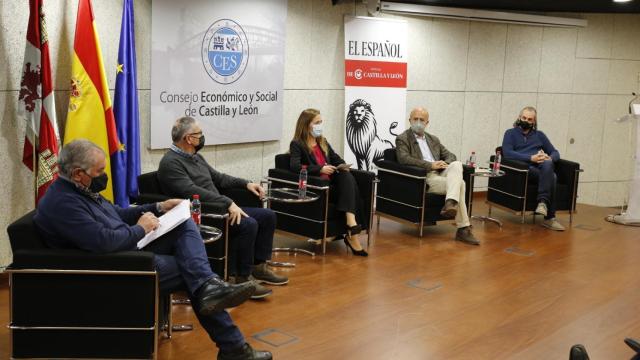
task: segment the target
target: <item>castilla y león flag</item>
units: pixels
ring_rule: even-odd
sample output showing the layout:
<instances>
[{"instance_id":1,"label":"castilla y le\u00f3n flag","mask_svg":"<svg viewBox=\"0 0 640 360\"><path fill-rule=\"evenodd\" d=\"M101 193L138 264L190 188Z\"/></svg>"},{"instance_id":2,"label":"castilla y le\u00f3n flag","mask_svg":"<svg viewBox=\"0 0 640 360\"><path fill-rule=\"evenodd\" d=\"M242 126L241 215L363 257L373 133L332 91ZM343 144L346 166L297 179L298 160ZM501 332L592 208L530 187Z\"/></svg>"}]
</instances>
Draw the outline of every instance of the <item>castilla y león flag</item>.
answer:
<instances>
[{"instance_id":1,"label":"castilla y le\u00f3n flag","mask_svg":"<svg viewBox=\"0 0 640 360\"><path fill-rule=\"evenodd\" d=\"M34 172L36 179L36 204L46 191L51 182L57 178L58 135L56 120L53 89L51 75L47 35L42 0L30 0L30 13L19 97L19 114L26 122L26 128L23 155L23 163Z\"/></svg>"},{"instance_id":2,"label":"castilla y le\u00f3n flag","mask_svg":"<svg viewBox=\"0 0 640 360\"><path fill-rule=\"evenodd\" d=\"M90 0L79 0L74 43L74 51L72 63L72 73L70 97L67 119L65 127L64 144L67 144L77 139L88 139L103 149L106 155L106 166L105 171L109 177L109 182L106 189L101 193L104 197L113 202L113 195L110 156L116 152L120 147L116 131L115 121L108 89L97 32Z\"/></svg>"}]
</instances>

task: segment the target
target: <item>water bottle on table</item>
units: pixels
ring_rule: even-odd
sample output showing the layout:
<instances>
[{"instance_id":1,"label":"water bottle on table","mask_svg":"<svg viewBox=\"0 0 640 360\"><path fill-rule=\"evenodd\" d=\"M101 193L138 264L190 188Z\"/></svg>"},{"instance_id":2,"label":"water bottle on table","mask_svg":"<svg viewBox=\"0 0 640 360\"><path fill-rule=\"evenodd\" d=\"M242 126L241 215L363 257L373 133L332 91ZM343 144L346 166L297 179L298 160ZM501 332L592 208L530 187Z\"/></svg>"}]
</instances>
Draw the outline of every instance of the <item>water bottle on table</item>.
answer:
<instances>
[{"instance_id":1,"label":"water bottle on table","mask_svg":"<svg viewBox=\"0 0 640 360\"><path fill-rule=\"evenodd\" d=\"M307 184L308 173L307 175L307 165L303 165L300 171L299 178L298 188L299 192L299 197L301 198L305 198L306 196Z\"/></svg>"},{"instance_id":2,"label":"water bottle on table","mask_svg":"<svg viewBox=\"0 0 640 360\"><path fill-rule=\"evenodd\" d=\"M497 149L496 154L494 160L492 172L495 174L499 174L501 162L501 151Z\"/></svg>"},{"instance_id":3,"label":"water bottle on table","mask_svg":"<svg viewBox=\"0 0 640 360\"><path fill-rule=\"evenodd\" d=\"M476 166L476 155L475 151L472 151L470 156L467 162L467 165L472 167L475 168Z\"/></svg>"},{"instance_id":4,"label":"water bottle on table","mask_svg":"<svg viewBox=\"0 0 640 360\"><path fill-rule=\"evenodd\" d=\"M193 221L197 224L195 225L200 225L201 223L201 205L200 198L198 194L193 194L193 199L191 203L191 214Z\"/></svg>"}]
</instances>

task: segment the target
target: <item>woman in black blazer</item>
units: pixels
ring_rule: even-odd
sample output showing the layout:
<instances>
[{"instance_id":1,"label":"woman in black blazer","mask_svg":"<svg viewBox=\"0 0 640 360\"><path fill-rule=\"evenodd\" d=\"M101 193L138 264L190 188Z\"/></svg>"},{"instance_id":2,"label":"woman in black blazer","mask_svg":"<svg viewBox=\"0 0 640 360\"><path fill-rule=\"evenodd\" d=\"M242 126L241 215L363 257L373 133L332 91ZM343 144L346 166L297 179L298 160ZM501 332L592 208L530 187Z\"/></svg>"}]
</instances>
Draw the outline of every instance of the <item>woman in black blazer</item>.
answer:
<instances>
[{"instance_id":1,"label":"woman in black blazer","mask_svg":"<svg viewBox=\"0 0 640 360\"><path fill-rule=\"evenodd\" d=\"M356 236L362 230L356 219L358 212L358 200L359 194L356 181L345 162L332 148L322 134L322 117L317 109L305 109L300 115L297 122L294 138L290 144L290 169L295 172L299 172L302 166L306 166L309 175L330 179L337 210L345 213L347 228L347 233L345 237L345 244L350 248L354 255L367 256L367 252L363 249Z\"/></svg>"}]
</instances>

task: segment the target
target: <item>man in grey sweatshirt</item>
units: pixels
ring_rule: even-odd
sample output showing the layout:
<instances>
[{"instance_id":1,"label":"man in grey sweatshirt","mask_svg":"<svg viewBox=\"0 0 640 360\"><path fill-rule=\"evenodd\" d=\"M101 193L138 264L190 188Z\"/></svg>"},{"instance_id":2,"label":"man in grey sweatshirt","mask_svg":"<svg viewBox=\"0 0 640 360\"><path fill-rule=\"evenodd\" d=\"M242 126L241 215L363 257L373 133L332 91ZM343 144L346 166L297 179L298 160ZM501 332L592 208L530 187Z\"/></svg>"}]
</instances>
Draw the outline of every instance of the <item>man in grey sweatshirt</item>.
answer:
<instances>
[{"instance_id":1,"label":"man in grey sweatshirt","mask_svg":"<svg viewBox=\"0 0 640 360\"><path fill-rule=\"evenodd\" d=\"M164 193L174 197L189 198L198 193L202 202L217 203L223 206L229 212L230 232L229 254L231 281L238 283L254 280L258 283L265 283L273 285L283 285L288 283L288 278L277 274L270 270L266 263L271 257L276 218L275 213L270 209L246 207L241 208L228 197L220 193L219 189L232 188L246 188L260 198L265 195L263 188L258 184L219 172L212 168L198 152L205 144L205 137L197 121L190 117L182 117L175 122L171 134L173 143L159 164L158 178ZM259 284L252 298L257 299L270 295L273 291Z\"/></svg>"}]
</instances>

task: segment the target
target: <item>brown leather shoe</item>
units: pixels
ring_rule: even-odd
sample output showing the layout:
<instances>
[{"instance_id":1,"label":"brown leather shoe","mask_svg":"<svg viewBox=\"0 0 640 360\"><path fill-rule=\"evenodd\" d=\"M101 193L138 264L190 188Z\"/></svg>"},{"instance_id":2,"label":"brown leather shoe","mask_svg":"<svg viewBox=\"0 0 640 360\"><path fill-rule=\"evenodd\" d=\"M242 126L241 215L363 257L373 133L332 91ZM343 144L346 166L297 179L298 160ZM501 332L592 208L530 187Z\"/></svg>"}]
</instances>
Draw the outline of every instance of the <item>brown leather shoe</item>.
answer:
<instances>
[{"instance_id":1,"label":"brown leather shoe","mask_svg":"<svg viewBox=\"0 0 640 360\"><path fill-rule=\"evenodd\" d=\"M455 218L456 215L458 210L458 202L452 199L447 199L440 213L441 216L445 219L451 219Z\"/></svg>"},{"instance_id":2,"label":"brown leather shoe","mask_svg":"<svg viewBox=\"0 0 640 360\"><path fill-rule=\"evenodd\" d=\"M456 233L455 238L456 240L467 243L467 244L476 245L480 245L480 241L475 238L471 231L470 227L468 225L467 227L459 228Z\"/></svg>"}]
</instances>

